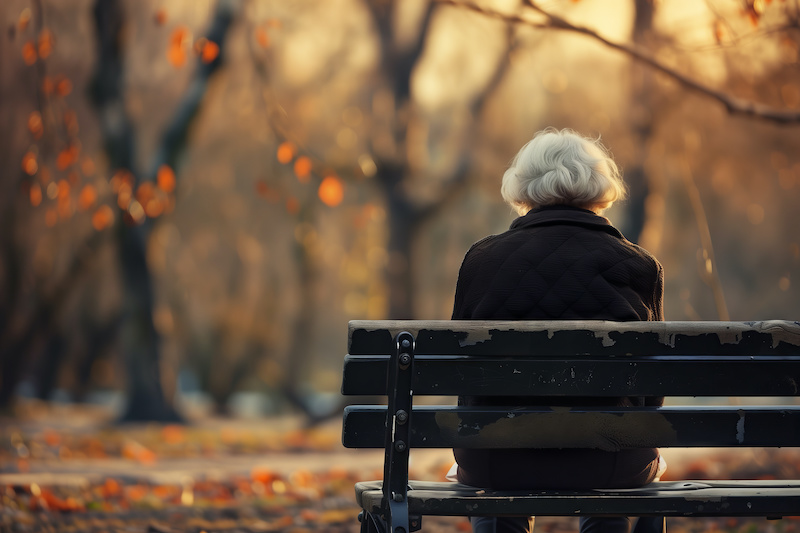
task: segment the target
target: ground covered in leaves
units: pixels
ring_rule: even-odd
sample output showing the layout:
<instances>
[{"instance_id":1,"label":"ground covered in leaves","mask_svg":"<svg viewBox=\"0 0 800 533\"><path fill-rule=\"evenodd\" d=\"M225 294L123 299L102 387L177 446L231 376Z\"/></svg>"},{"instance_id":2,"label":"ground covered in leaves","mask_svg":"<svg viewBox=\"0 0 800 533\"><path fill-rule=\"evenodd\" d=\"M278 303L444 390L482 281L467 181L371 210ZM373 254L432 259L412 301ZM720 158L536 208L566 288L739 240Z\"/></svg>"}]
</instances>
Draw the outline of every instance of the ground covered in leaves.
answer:
<instances>
[{"instance_id":1,"label":"ground covered in leaves","mask_svg":"<svg viewBox=\"0 0 800 533\"><path fill-rule=\"evenodd\" d=\"M103 414L72 406L30 405L18 416L0 421L0 532L203 532L358 532L353 486L357 480L380 478L383 452L347 450L340 446L338 422L312 429L303 429L298 420L284 419L251 420L199 420L187 425L118 426L108 423ZM800 478L800 454L787 450L748 450L737 452L667 455L669 464L668 479L738 478ZM728 519L669 520L670 532L800 533L800 521L789 519L779 521ZM412 451L412 475L419 479L442 479L453 459L446 451ZM423 531L462 532L470 530L465 518L424 518ZM545 533L572 532L578 527L575 519L539 518L536 529Z\"/></svg>"}]
</instances>

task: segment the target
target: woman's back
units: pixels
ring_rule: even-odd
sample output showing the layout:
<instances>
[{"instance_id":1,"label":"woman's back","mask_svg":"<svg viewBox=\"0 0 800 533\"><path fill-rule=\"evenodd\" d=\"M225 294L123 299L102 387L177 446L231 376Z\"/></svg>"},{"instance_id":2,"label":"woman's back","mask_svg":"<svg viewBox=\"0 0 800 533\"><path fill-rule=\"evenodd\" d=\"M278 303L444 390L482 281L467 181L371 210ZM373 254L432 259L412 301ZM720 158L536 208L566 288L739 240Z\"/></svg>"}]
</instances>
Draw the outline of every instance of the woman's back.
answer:
<instances>
[{"instance_id":1,"label":"woman's back","mask_svg":"<svg viewBox=\"0 0 800 533\"><path fill-rule=\"evenodd\" d=\"M627 241L605 218L587 210L565 206L548 206L535 209L514 221L510 230L502 234L489 237L475 244L466 255L461 268L452 319L534 320L539 319L599 319L625 321L632 320L662 320L663 269L656 259L643 249Z\"/></svg>"}]
</instances>

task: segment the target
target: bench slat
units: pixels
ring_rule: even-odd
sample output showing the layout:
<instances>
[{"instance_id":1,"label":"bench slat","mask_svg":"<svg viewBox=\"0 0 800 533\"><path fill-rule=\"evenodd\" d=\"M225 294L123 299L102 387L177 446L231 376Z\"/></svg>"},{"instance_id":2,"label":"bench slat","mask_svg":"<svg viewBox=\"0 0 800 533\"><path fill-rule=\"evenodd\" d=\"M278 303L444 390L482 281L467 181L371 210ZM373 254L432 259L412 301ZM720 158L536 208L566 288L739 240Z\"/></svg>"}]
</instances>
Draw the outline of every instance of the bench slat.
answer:
<instances>
[{"instance_id":1,"label":"bench slat","mask_svg":"<svg viewBox=\"0 0 800 533\"><path fill-rule=\"evenodd\" d=\"M800 446L800 411L777 407L693 407L572 409L568 408L517 408L512 410L491 407L419 406L412 412L410 448L594 448L612 450L640 447L762 447ZM345 409L343 424L343 445L352 448L384 448L386 406L350 406Z\"/></svg>"},{"instance_id":2,"label":"bench slat","mask_svg":"<svg viewBox=\"0 0 800 533\"><path fill-rule=\"evenodd\" d=\"M604 357L586 356L570 360L545 357L477 357L416 355L412 386L415 395L456 395L468 389L473 395L610 396L794 396L800 394L800 354L791 356L702 356ZM389 355L346 355L344 363L342 393L346 395L385 395Z\"/></svg>"},{"instance_id":3,"label":"bench slat","mask_svg":"<svg viewBox=\"0 0 800 533\"><path fill-rule=\"evenodd\" d=\"M392 352L394 335L407 330L415 336L417 354L522 355L578 355L591 353L595 355L633 354L646 355L691 355L695 354L724 355L787 355L800 353L800 323L789 321L737 322L625 322L591 321L350 321L349 327L348 353L356 355L387 354Z\"/></svg>"},{"instance_id":4,"label":"bench slat","mask_svg":"<svg viewBox=\"0 0 800 533\"><path fill-rule=\"evenodd\" d=\"M409 514L449 516L474 516L485 515L508 516L582 516L586 515L621 516L763 516L776 517L800 515L800 480L786 481L735 481L657 482L638 489L571 491L491 491L454 483L410 481L408 496ZM380 481L356 483L356 496L363 509L374 512L379 512L382 494Z\"/></svg>"}]
</instances>

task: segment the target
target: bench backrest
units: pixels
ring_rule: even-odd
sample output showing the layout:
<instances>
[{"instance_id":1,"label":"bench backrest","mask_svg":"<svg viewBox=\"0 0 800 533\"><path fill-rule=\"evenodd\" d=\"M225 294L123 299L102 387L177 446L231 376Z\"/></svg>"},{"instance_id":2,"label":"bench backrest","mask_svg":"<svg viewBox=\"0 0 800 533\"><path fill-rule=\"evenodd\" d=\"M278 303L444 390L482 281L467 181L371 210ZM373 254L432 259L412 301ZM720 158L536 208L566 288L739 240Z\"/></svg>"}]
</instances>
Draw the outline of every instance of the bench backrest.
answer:
<instances>
[{"instance_id":1,"label":"bench backrest","mask_svg":"<svg viewBox=\"0 0 800 533\"><path fill-rule=\"evenodd\" d=\"M800 406L703 406L693 405L611 409L607 408L455 407L452 397L443 405L412 407L412 395L552 396L554 406L562 396L673 396L680 397L753 396L776 397L800 395L800 322L781 321L747 322L655 322L545 321L495 322L481 321L351 321L348 354L345 359L342 392L346 395L388 396L390 406L352 405L345 410L342 439L346 447L386 447L386 426L409 434L400 447L484 448L587 447L614 450L629 447L758 446L800 446Z\"/></svg>"}]
</instances>

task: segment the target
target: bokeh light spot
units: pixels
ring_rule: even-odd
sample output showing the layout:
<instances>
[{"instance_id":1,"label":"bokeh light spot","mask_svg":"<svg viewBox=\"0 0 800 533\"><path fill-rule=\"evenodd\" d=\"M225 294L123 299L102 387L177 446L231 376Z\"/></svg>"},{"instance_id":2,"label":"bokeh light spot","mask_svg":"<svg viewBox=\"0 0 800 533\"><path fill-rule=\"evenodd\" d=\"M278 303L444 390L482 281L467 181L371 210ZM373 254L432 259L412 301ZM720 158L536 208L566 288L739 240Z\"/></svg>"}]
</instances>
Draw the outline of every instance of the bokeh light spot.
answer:
<instances>
[{"instance_id":1,"label":"bokeh light spot","mask_svg":"<svg viewBox=\"0 0 800 533\"><path fill-rule=\"evenodd\" d=\"M341 181L336 176L327 176L322 181L318 189L318 195L322 202L329 206L334 207L338 205L342 202L344 195L344 189Z\"/></svg>"}]
</instances>

